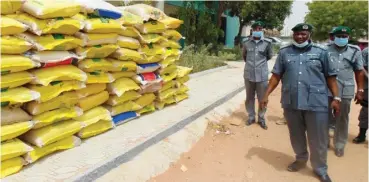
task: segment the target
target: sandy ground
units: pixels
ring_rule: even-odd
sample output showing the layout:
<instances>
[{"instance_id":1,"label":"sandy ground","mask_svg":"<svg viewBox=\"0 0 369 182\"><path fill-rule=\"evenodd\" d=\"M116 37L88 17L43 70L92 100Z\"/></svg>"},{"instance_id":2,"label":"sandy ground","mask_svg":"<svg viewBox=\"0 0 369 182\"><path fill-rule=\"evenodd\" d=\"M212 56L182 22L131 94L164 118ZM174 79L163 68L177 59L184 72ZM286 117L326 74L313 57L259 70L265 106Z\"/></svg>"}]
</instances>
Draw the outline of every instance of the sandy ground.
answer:
<instances>
[{"instance_id":1,"label":"sandy ground","mask_svg":"<svg viewBox=\"0 0 369 182\"><path fill-rule=\"evenodd\" d=\"M287 165L294 161L294 154L290 144L288 130L286 125L278 125L283 119L283 114L280 104L280 88L277 88L270 97L270 102L268 106L267 119L269 128L267 131L263 130L257 125L246 127L244 123L247 118L244 107L242 106L228 118L224 118L223 121L232 134L217 133L214 126L209 126L204 137L197 143L193 147L188 153L183 154L180 160L175 163L164 173L148 181L151 182L249 182L272 182L319 181L312 172L311 166L301 171L294 173L286 171ZM351 142L358 132L357 121L360 106L353 104L350 115L351 119L349 135L349 141L346 147L345 157L341 158L336 157L332 149L329 150L328 159L329 173L333 181L338 182L346 182L350 181L361 182L368 182L368 143L358 145ZM232 121L242 121L242 124L238 126L228 125Z\"/></svg>"}]
</instances>

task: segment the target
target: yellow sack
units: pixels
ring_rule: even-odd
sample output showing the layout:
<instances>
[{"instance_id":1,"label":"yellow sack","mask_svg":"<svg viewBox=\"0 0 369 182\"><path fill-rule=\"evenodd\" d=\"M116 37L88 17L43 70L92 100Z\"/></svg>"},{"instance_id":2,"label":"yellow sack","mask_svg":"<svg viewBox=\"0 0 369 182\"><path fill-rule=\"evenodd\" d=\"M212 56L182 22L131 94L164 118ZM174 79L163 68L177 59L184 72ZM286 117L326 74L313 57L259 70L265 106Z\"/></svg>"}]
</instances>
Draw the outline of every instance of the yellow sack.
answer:
<instances>
[{"instance_id":1,"label":"yellow sack","mask_svg":"<svg viewBox=\"0 0 369 182\"><path fill-rule=\"evenodd\" d=\"M135 91L140 90L140 88L135 81L130 78L124 78L124 77L116 80L115 82L108 84L108 89L109 93L117 95L119 97L121 97L124 93L128 91L135 90Z\"/></svg>"},{"instance_id":2,"label":"yellow sack","mask_svg":"<svg viewBox=\"0 0 369 182\"><path fill-rule=\"evenodd\" d=\"M147 21L151 19L154 20L158 20L163 18L166 16L164 12L157 8L153 7L149 5L143 4L137 4L133 5L121 7L119 7L121 10L129 12L135 15L140 17L145 21Z\"/></svg>"},{"instance_id":3,"label":"yellow sack","mask_svg":"<svg viewBox=\"0 0 369 182\"><path fill-rule=\"evenodd\" d=\"M110 97L106 103L109 105L114 106L119 105L117 104L121 104L125 102L135 100L137 99L142 95L140 94L136 91L129 91L125 92L121 97L115 96L117 95L110 96Z\"/></svg>"},{"instance_id":4,"label":"yellow sack","mask_svg":"<svg viewBox=\"0 0 369 182\"><path fill-rule=\"evenodd\" d=\"M15 19L25 24L30 27L30 31L35 34L39 36L45 34L57 34L72 35L76 33L81 29L83 28L83 23L80 21L70 18L61 18L61 17L53 19L49 19L41 20L43 19L38 19L25 13L20 13L16 14L10 15L7 16Z\"/></svg>"},{"instance_id":5,"label":"yellow sack","mask_svg":"<svg viewBox=\"0 0 369 182\"><path fill-rule=\"evenodd\" d=\"M175 99L177 103L182 101L188 98L189 97L187 93L182 93L184 94L175 95Z\"/></svg>"},{"instance_id":6,"label":"yellow sack","mask_svg":"<svg viewBox=\"0 0 369 182\"><path fill-rule=\"evenodd\" d=\"M16 20L5 16L3 16L1 20L0 28L1 32L1 35L10 35L19 34L25 32L28 28L27 26Z\"/></svg>"},{"instance_id":7,"label":"yellow sack","mask_svg":"<svg viewBox=\"0 0 369 182\"><path fill-rule=\"evenodd\" d=\"M189 75L193 68L190 68L181 66L177 66L177 77L179 78Z\"/></svg>"},{"instance_id":8,"label":"yellow sack","mask_svg":"<svg viewBox=\"0 0 369 182\"><path fill-rule=\"evenodd\" d=\"M33 128L34 129L43 128L41 127L52 125L50 124L56 123L60 121L71 119L82 115L83 114L83 110L81 108L77 107L74 107L70 108L61 108L46 112L43 113L39 115L37 115L33 117L33 122L34 120L35 124Z\"/></svg>"},{"instance_id":9,"label":"yellow sack","mask_svg":"<svg viewBox=\"0 0 369 182\"><path fill-rule=\"evenodd\" d=\"M161 65L161 68L166 68L170 65L174 63L175 63L176 59L176 57L172 56L166 58L162 61L158 63Z\"/></svg>"},{"instance_id":10,"label":"yellow sack","mask_svg":"<svg viewBox=\"0 0 369 182\"><path fill-rule=\"evenodd\" d=\"M142 45L142 49L141 47L140 52L142 52L146 55L148 56L163 55L165 52L165 48L159 45L155 44L148 44L146 45Z\"/></svg>"},{"instance_id":11,"label":"yellow sack","mask_svg":"<svg viewBox=\"0 0 369 182\"><path fill-rule=\"evenodd\" d=\"M23 122L16 123L9 125L1 126L1 142L7 140L15 138L25 133L31 129L34 125L35 124L31 121L27 121Z\"/></svg>"},{"instance_id":12,"label":"yellow sack","mask_svg":"<svg viewBox=\"0 0 369 182\"><path fill-rule=\"evenodd\" d=\"M51 82L51 84L47 86L35 85L33 85L29 86L30 89L40 93L41 95L42 96L38 99L35 100L42 103L45 102L46 102L58 96L63 92L85 88L86 86L84 82L77 81L73 80L74 81L57 81Z\"/></svg>"},{"instance_id":13,"label":"yellow sack","mask_svg":"<svg viewBox=\"0 0 369 182\"><path fill-rule=\"evenodd\" d=\"M34 149L20 140L16 138L14 138L1 143L1 161L2 161L20 156L24 154L33 150Z\"/></svg>"},{"instance_id":14,"label":"yellow sack","mask_svg":"<svg viewBox=\"0 0 369 182\"><path fill-rule=\"evenodd\" d=\"M80 56L82 56L88 58L103 58L107 57L116 51L119 47L118 45L109 44L107 45L97 45L90 47L77 47L76 49L76 53Z\"/></svg>"},{"instance_id":15,"label":"yellow sack","mask_svg":"<svg viewBox=\"0 0 369 182\"><path fill-rule=\"evenodd\" d=\"M86 87L76 91L79 98L82 98L99 93L105 90L106 88L106 84L100 83L102 84L98 83L100 84L90 84L86 85Z\"/></svg>"},{"instance_id":16,"label":"yellow sack","mask_svg":"<svg viewBox=\"0 0 369 182\"><path fill-rule=\"evenodd\" d=\"M140 42L143 44L158 43L163 41L167 41L167 39L162 36L158 34L147 34L143 35L140 35Z\"/></svg>"},{"instance_id":17,"label":"yellow sack","mask_svg":"<svg viewBox=\"0 0 369 182\"><path fill-rule=\"evenodd\" d=\"M184 84L185 83L190 79L189 75L186 75L186 76L178 78L178 76L176 80L178 81L179 85L179 86Z\"/></svg>"},{"instance_id":18,"label":"yellow sack","mask_svg":"<svg viewBox=\"0 0 369 182\"><path fill-rule=\"evenodd\" d=\"M182 23L183 25L183 21L178 19L167 16L164 18L159 20L159 22L163 23L165 26L165 28L171 29L175 29L179 28Z\"/></svg>"},{"instance_id":19,"label":"yellow sack","mask_svg":"<svg viewBox=\"0 0 369 182\"><path fill-rule=\"evenodd\" d=\"M1 36L0 40L1 44L1 53L4 54L21 54L31 49L33 45L25 40L21 38L10 36Z\"/></svg>"},{"instance_id":20,"label":"yellow sack","mask_svg":"<svg viewBox=\"0 0 369 182\"><path fill-rule=\"evenodd\" d=\"M183 38L182 36L178 31L169 29L167 30L164 32L163 31L163 36L168 39L178 41L182 38Z\"/></svg>"},{"instance_id":21,"label":"yellow sack","mask_svg":"<svg viewBox=\"0 0 369 182\"><path fill-rule=\"evenodd\" d=\"M171 40L166 41L161 42L161 44L160 44L162 47L176 49L180 49L181 47L179 43L175 41Z\"/></svg>"},{"instance_id":22,"label":"yellow sack","mask_svg":"<svg viewBox=\"0 0 369 182\"><path fill-rule=\"evenodd\" d=\"M133 14L127 11L123 11L123 10L121 11L122 17L119 19L119 23L120 21L123 25L132 26L138 24L142 24L144 22L143 18L142 18L139 16Z\"/></svg>"},{"instance_id":23,"label":"yellow sack","mask_svg":"<svg viewBox=\"0 0 369 182\"><path fill-rule=\"evenodd\" d=\"M137 111L138 114L142 115L142 114L154 112L156 110L155 107L154 103L153 103L149 105L148 105L141 109L142 110Z\"/></svg>"},{"instance_id":24,"label":"yellow sack","mask_svg":"<svg viewBox=\"0 0 369 182\"><path fill-rule=\"evenodd\" d=\"M21 137L22 140L34 145L38 147L42 147L60 140L67 137L71 136L81 130L82 126L80 122L71 120L67 120L69 121L62 121L40 128L31 130L23 135Z\"/></svg>"},{"instance_id":25,"label":"yellow sack","mask_svg":"<svg viewBox=\"0 0 369 182\"><path fill-rule=\"evenodd\" d=\"M79 3L73 0L52 0L54 1L46 0L28 0L22 5L22 10L26 12L31 15L40 19L46 19L62 17L71 17L79 13L81 9L81 7Z\"/></svg>"},{"instance_id":26,"label":"yellow sack","mask_svg":"<svg viewBox=\"0 0 369 182\"><path fill-rule=\"evenodd\" d=\"M35 84L40 84L44 86L48 86L51 82L56 81L65 81L74 80L81 81L83 82L87 80L87 75L83 71L72 65L62 65L60 66L52 67L40 69L35 70L31 72L35 77L35 79L30 83Z\"/></svg>"},{"instance_id":27,"label":"yellow sack","mask_svg":"<svg viewBox=\"0 0 369 182\"><path fill-rule=\"evenodd\" d=\"M1 75L3 75L11 73L23 71L37 67L41 66L40 65L40 63L35 62L28 58L23 56L17 55L1 55L1 65L0 63L1 69Z\"/></svg>"},{"instance_id":28,"label":"yellow sack","mask_svg":"<svg viewBox=\"0 0 369 182\"><path fill-rule=\"evenodd\" d=\"M177 89L175 94L178 95L186 94L189 90L189 89L186 85L182 85Z\"/></svg>"},{"instance_id":29,"label":"yellow sack","mask_svg":"<svg viewBox=\"0 0 369 182\"><path fill-rule=\"evenodd\" d=\"M79 100L78 106L82 108L84 112L85 111L86 111L102 104L107 101L109 97L109 93L106 91L104 91L97 94L89 96L85 98Z\"/></svg>"},{"instance_id":30,"label":"yellow sack","mask_svg":"<svg viewBox=\"0 0 369 182\"><path fill-rule=\"evenodd\" d=\"M21 71L23 72L18 72L5 75L1 76L1 89L8 88L13 88L21 86L28 83L32 81L33 77L34 76L25 71Z\"/></svg>"},{"instance_id":31,"label":"yellow sack","mask_svg":"<svg viewBox=\"0 0 369 182\"><path fill-rule=\"evenodd\" d=\"M106 120L111 121L112 119L110 113L106 108L99 106L87 111L82 115L78 117L74 118L74 120L81 122L82 126L85 127L93 124L101 120Z\"/></svg>"},{"instance_id":32,"label":"yellow sack","mask_svg":"<svg viewBox=\"0 0 369 182\"><path fill-rule=\"evenodd\" d=\"M130 78L136 75L136 72L130 72L125 71L121 72L115 72L111 73L114 79L116 80L120 78Z\"/></svg>"},{"instance_id":33,"label":"yellow sack","mask_svg":"<svg viewBox=\"0 0 369 182\"><path fill-rule=\"evenodd\" d=\"M128 101L121 104L114 106L105 106L109 111L112 116L115 116L120 114L123 113L131 111L136 111L142 109L142 107L134 102L132 101Z\"/></svg>"},{"instance_id":34,"label":"yellow sack","mask_svg":"<svg viewBox=\"0 0 369 182\"><path fill-rule=\"evenodd\" d=\"M136 24L137 31L138 29L141 33L145 34L154 33L163 33L166 29L165 24L158 21L150 21L148 22L143 24L137 25Z\"/></svg>"},{"instance_id":35,"label":"yellow sack","mask_svg":"<svg viewBox=\"0 0 369 182\"><path fill-rule=\"evenodd\" d=\"M30 34L31 33L24 33L17 35L20 37L24 39L33 44L35 48L39 51L51 50L58 51L65 51L73 49L79 47L77 46L82 46L82 40L72 36L60 34L54 34L38 36Z\"/></svg>"},{"instance_id":36,"label":"yellow sack","mask_svg":"<svg viewBox=\"0 0 369 182\"><path fill-rule=\"evenodd\" d=\"M3 106L14 105L24 103L35 100L39 99L41 97L39 92L34 91L24 87L19 87L15 88L2 90L0 100L1 100L1 104L2 108Z\"/></svg>"},{"instance_id":37,"label":"yellow sack","mask_svg":"<svg viewBox=\"0 0 369 182\"><path fill-rule=\"evenodd\" d=\"M116 52L112 54L112 58L113 57L120 60L125 61L133 61L137 62L143 60L144 60L144 58L142 54L136 51L124 48L119 48Z\"/></svg>"},{"instance_id":38,"label":"yellow sack","mask_svg":"<svg viewBox=\"0 0 369 182\"><path fill-rule=\"evenodd\" d=\"M117 44L118 34L111 33L107 34L102 34L86 33L78 32L74 35L79 38L83 41L83 46L90 46L108 44Z\"/></svg>"},{"instance_id":39,"label":"yellow sack","mask_svg":"<svg viewBox=\"0 0 369 182\"><path fill-rule=\"evenodd\" d=\"M114 124L113 121L109 120L101 120L91 125L86 127L87 128L80 129L82 130L78 132L77 135L78 136L83 139L92 137L103 133L111 129L112 128L114 128Z\"/></svg>"},{"instance_id":40,"label":"yellow sack","mask_svg":"<svg viewBox=\"0 0 369 182\"><path fill-rule=\"evenodd\" d=\"M85 26L84 25L83 31L89 33L102 33L100 34L109 33L119 33L123 28L121 24L117 20L100 17L92 14L85 16L82 14L78 14L74 16L73 17L73 18L84 22Z\"/></svg>"},{"instance_id":41,"label":"yellow sack","mask_svg":"<svg viewBox=\"0 0 369 182\"><path fill-rule=\"evenodd\" d=\"M142 64L155 63L162 61L164 59L163 56L159 55L154 55L156 56L148 56L144 59L139 61L135 61L139 64Z\"/></svg>"},{"instance_id":42,"label":"yellow sack","mask_svg":"<svg viewBox=\"0 0 369 182\"><path fill-rule=\"evenodd\" d=\"M56 142L55 142L41 148L37 147L38 146L33 146L34 150L30 152L27 153L23 156L25 160L29 163L33 163L39 159L57 151L70 149L79 146L81 143L81 139L75 136L68 136Z\"/></svg>"},{"instance_id":43,"label":"yellow sack","mask_svg":"<svg viewBox=\"0 0 369 182\"><path fill-rule=\"evenodd\" d=\"M108 71L112 71L114 68L114 66L111 61L108 61L108 59L98 58L94 58L90 59L85 59L79 62L78 65L79 68L86 72L102 71L106 72Z\"/></svg>"},{"instance_id":44,"label":"yellow sack","mask_svg":"<svg viewBox=\"0 0 369 182\"><path fill-rule=\"evenodd\" d=\"M182 53L182 51L178 49L173 49L169 47L169 49L168 47L165 53L165 55L166 57L173 56L179 57Z\"/></svg>"},{"instance_id":45,"label":"yellow sack","mask_svg":"<svg viewBox=\"0 0 369 182\"><path fill-rule=\"evenodd\" d=\"M19 10L20 10L21 6L22 8L23 1L7 0L2 0L0 1L1 5L0 4L1 8L1 14L3 15L12 14Z\"/></svg>"},{"instance_id":46,"label":"yellow sack","mask_svg":"<svg viewBox=\"0 0 369 182\"><path fill-rule=\"evenodd\" d=\"M151 93L146 93L148 94L144 94L134 102L142 107L142 108L152 103L154 102L152 101L154 101L156 97L155 94Z\"/></svg>"},{"instance_id":47,"label":"yellow sack","mask_svg":"<svg viewBox=\"0 0 369 182\"><path fill-rule=\"evenodd\" d=\"M15 158L9 159L1 162L1 174L0 178L4 178L5 177L16 173L20 171L23 167L23 166L27 164L27 162L21 157L17 157Z\"/></svg>"},{"instance_id":48,"label":"yellow sack","mask_svg":"<svg viewBox=\"0 0 369 182\"><path fill-rule=\"evenodd\" d=\"M21 122L28 121L32 119L32 117L26 112L22 109L18 107L2 107L1 110L1 118L0 123L1 121L1 126L8 125Z\"/></svg>"},{"instance_id":49,"label":"yellow sack","mask_svg":"<svg viewBox=\"0 0 369 182\"><path fill-rule=\"evenodd\" d=\"M121 30L118 34L122 36L135 38L139 38L141 36L139 31L136 28L132 27L125 27L125 28Z\"/></svg>"},{"instance_id":50,"label":"yellow sack","mask_svg":"<svg viewBox=\"0 0 369 182\"><path fill-rule=\"evenodd\" d=\"M159 101L162 101L166 99L175 95L177 91L178 90L174 88L170 88L164 91L159 92L157 96L159 97L157 97Z\"/></svg>"},{"instance_id":51,"label":"yellow sack","mask_svg":"<svg viewBox=\"0 0 369 182\"><path fill-rule=\"evenodd\" d=\"M70 108L77 104L80 98L77 93L78 92L72 91L68 92L65 92L55 98L43 103L38 103L37 101L33 101L26 104L25 107L28 112L33 115L38 115L45 112L60 108Z\"/></svg>"},{"instance_id":52,"label":"yellow sack","mask_svg":"<svg viewBox=\"0 0 369 182\"><path fill-rule=\"evenodd\" d=\"M165 69L161 69L159 72L161 76L162 75L169 74L173 72L177 72L177 67L180 67L174 64L173 64L169 66L164 68Z\"/></svg>"},{"instance_id":53,"label":"yellow sack","mask_svg":"<svg viewBox=\"0 0 369 182\"><path fill-rule=\"evenodd\" d=\"M170 96L172 97L169 97L161 101L155 103L156 108L160 110L162 109L167 105L171 104L176 103L175 97L174 96Z\"/></svg>"},{"instance_id":54,"label":"yellow sack","mask_svg":"<svg viewBox=\"0 0 369 182\"><path fill-rule=\"evenodd\" d=\"M161 77L164 83L168 82L175 79L177 76L177 72L170 72L172 73L167 73L163 75L161 75Z\"/></svg>"},{"instance_id":55,"label":"yellow sack","mask_svg":"<svg viewBox=\"0 0 369 182\"><path fill-rule=\"evenodd\" d=\"M132 61L122 61L114 59L107 59L112 63L114 68L110 71L117 72L129 72L133 71L136 72L137 68L137 66L136 62Z\"/></svg>"},{"instance_id":56,"label":"yellow sack","mask_svg":"<svg viewBox=\"0 0 369 182\"><path fill-rule=\"evenodd\" d=\"M87 73L87 79L86 83L88 84L101 83L112 83L114 80L113 76L111 74L103 72L95 71L96 72L91 72Z\"/></svg>"},{"instance_id":57,"label":"yellow sack","mask_svg":"<svg viewBox=\"0 0 369 182\"><path fill-rule=\"evenodd\" d=\"M140 42L136 39L130 37L120 36L119 35L117 44L122 48L135 49L139 49L140 47Z\"/></svg>"},{"instance_id":58,"label":"yellow sack","mask_svg":"<svg viewBox=\"0 0 369 182\"><path fill-rule=\"evenodd\" d=\"M176 84L176 82L172 80L170 81L169 81L163 84L163 85L159 92L162 92L171 88L175 88Z\"/></svg>"}]
</instances>

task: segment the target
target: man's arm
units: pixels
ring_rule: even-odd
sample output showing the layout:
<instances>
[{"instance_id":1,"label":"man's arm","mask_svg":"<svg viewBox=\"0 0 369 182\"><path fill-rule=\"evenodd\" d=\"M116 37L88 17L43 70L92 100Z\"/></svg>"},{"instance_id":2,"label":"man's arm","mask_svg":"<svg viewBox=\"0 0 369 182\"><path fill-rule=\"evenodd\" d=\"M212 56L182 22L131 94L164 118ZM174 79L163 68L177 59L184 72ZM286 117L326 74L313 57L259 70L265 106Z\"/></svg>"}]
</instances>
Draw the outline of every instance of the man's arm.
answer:
<instances>
[{"instance_id":1,"label":"man's arm","mask_svg":"<svg viewBox=\"0 0 369 182\"><path fill-rule=\"evenodd\" d=\"M272 47L273 47L271 43L269 43L269 45L267 47L267 60L270 60L271 59L273 55L273 51Z\"/></svg>"},{"instance_id":2,"label":"man's arm","mask_svg":"<svg viewBox=\"0 0 369 182\"><path fill-rule=\"evenodd\" d=\"M338 91L338 87L336 79L336 78L335 74L334 76L330 76L326 77L327 85L333 96L333 97L337 97L339 96Z\"/></svg>"},{"instance_id":3,"label":"man's arm","mask_svg":"<svg viewBox=\"0 0 369 182\"><path fill-rule=\"evenodd\" d=\"M246 46L247 45L243 44L242 53L243 60L246 62L247 50Z\"/></svg>"},{"instance_id":4,"label":"man's arm","mask_svg":"<svg viewBox=\"0 0 369 182\"><path fill-rule=\"evenodd\" d=\"M363 64L363 60L361 51L360 50L355 52L353 63L354 63L354 68L355 78L357 86L357 90L362 90L364 87L365 77L363 69L364 69Z\"/></svg>"}]
</instances>

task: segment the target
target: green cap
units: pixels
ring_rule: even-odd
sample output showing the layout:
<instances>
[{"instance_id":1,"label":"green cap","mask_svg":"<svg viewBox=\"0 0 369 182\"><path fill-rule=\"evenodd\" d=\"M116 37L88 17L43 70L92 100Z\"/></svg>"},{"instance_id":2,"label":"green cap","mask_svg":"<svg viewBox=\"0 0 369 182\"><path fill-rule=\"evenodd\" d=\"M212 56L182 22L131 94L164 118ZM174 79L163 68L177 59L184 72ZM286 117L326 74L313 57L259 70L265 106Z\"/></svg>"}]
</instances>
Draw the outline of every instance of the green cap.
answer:
<instances>
[{"instance_id":1,"label":"green cap","mask_svg":"<svg viewBox=\"0 0 369 182\"><path fill-rule=\"evenodd\" d=\"M328 33L331 35L333 35L334 30L338 27L333 27L331 31Z\"/></svg>"},{"instance_id":2,"label":"green cap","mask_svg":"<svg viewBox=\"0 0 369 182\"><path fill-rule=\"evenodd\" d=\"M349 27L345 26L339 26L335 28L332 32L334 35L339 34L349 34L351 33L351 29Z\"/></svg>"},{"instance_id":3,"label":"green cap","mask_svg":"<svg viewBox=\"0 0 369 182\"><path fill-rule=\"evenodd\" d=\"M257 21L253 23L251 27L254 28L257 26L258 26L264 27L265 26L264 22L260 21Z\"/></svg>"},{"instance_id":4,"label":"green cap","mask_svg":"<svg viewBox=\"0 0 369 182\"><path fill-rule=\"evenodd\" d=\"M298 24L294 27L292 29L293 32L302 31L307 31L311 32L313 30L313 26L309 24L305 23L300 23Z\"/></svg>"}]
</instances>

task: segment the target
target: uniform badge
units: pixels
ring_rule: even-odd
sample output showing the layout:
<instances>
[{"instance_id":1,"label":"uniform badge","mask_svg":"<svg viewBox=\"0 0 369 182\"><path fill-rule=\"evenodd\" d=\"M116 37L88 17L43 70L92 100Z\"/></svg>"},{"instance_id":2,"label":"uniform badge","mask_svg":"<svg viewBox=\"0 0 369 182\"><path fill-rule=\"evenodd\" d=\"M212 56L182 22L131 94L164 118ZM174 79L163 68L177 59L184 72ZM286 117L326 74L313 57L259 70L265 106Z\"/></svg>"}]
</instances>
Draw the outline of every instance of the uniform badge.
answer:
<instances>
[{"instance_id":1,"label":"uniform badge","mask_svg":"<svg viewBox=\"0 0 369 182\"><path fill-rule=\"evenodd\" d=\"M304 29L308 29L308 26L307 25L303 25L302 29L303 28Z\"/></svg>"},{"instance_id":2,"label":"uniform badge","mask_svg":"<svg viewBox=\"0 0 369 182\"><path fill-rule=\"evenodd\" d=\"M342 32L346 32L346 29L342 29Z\"/></svg>"}]
</instances>

